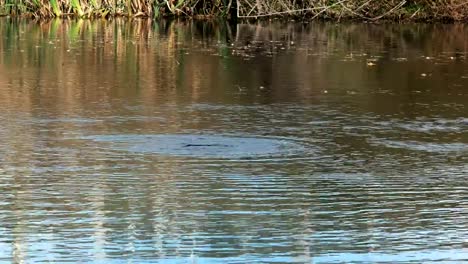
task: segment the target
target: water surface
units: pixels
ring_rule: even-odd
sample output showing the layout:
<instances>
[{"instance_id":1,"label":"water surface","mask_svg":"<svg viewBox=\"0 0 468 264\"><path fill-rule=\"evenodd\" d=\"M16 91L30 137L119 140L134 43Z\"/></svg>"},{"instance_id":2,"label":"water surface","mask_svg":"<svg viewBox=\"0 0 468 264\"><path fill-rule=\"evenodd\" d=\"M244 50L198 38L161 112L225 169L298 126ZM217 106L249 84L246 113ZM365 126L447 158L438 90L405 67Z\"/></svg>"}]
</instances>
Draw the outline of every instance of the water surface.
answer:
<instances>
[{"instance_id":1,"label":"water surface","mask_svg":"<svg viewBox=\"0 0 468 264\"><path fill-rule=\"evenodd\" d=\"M120 263L468 263L468 109L467 25L282 23L276 22L228 24L219 22L163 21L156 23L144 20L78 21L71 20L39 22L2 18L0 22L0 227L0 262L27 263L57 262Z\"/></svg>"}]
</instances>

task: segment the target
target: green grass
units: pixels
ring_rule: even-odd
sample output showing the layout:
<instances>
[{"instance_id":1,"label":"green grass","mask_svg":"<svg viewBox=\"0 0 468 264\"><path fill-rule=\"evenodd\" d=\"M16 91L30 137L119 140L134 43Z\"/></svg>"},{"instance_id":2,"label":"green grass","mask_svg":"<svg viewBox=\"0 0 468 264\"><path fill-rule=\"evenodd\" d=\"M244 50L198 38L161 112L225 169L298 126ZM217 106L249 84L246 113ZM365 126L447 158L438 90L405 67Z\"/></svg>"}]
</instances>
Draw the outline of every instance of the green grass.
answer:
<instances>
[{"instance_id":1,"label":"green grass","mask_svg":"<svg viewBox=\"0 0 468 264\"><path fill-rule=\"evenodd\" d=\"M50 0L50 3L53 13L56 17L60 17L62 12L61 11L60 6L59 8L59 3L58 1L60 0Z\"/></svg>"},{"instance_id":2,"label":"green grass","mask_svg":"<svg viewBox=\"0 0 468 264\"><path fill-rule=\"evenodd\" d=\"M71 1L71 5L76 14L80 17L83 17L84 13L81 7L80 0L69 0Z\"/></svg>"}]
</instances>

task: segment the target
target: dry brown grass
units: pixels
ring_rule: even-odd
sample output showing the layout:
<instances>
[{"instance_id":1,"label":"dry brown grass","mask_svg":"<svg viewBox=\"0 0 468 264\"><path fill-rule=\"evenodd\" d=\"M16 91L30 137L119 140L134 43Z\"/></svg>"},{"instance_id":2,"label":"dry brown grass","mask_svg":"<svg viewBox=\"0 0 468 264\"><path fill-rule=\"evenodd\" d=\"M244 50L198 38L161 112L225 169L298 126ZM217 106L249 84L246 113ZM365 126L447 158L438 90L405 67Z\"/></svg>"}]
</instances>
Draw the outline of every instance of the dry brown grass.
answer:
<instances>
[{"instance_id":1,"label":"dry brown grass","mask_svg":"<svg viewBox=\"0 0 468 264\"><path fill-rule=\"evenodd\" d=\"M305 0L301 1L281 0L262 1L258 0L238 0L238 8L237 13L239 17L250 18L291 15L293 16L304 17L338 19L357 19L374 21L381 19L404 20L448 20L459 21L468 19L468 0L363 0Z\"/></svg>"}]
</instances>

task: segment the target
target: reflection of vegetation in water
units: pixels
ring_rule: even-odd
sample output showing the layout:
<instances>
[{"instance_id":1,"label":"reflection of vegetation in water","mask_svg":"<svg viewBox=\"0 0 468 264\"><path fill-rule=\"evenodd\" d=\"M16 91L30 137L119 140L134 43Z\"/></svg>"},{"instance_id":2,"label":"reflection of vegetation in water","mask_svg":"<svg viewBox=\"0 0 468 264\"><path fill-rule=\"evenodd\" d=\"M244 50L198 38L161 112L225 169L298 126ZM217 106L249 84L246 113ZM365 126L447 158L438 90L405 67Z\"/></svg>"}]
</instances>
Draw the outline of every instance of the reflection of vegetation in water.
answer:
<instances>
[{"instance_id":1,"label":"reflection of vegetation in water","mask_svg":"<svg viewBox=\"0 0 468 264\"><path fill-rule=\"evenodd\" d=\"M37 205L40 196L51 199L57 213L52 233L86 230L82 237L92 237L111 243L138 233L138 241L151 241L151 235L159 252L151 252L152 257L179 253L163 242L171 240L173 245L192 246L182 234L210 234L214 228L230 235L230 245L245 245L246 255L251 250L270 255L285 249L282 242L273 248L267 243L257 251L250 246L261 236L266 224L298 235L284 238L297 244L291 251L309 248L311 235L326 234L328 230L347 230L349 223L359 223L367 216L369 225L364 224L358 232L374 234L374 223L394 223L395 230L411 230L432 229L437 222L441 228L460 214L448 214L440 221L439 215L422 214L421 221L407 221L406 215L418 215L418 207L411 208L404 216L398 213L409 197L401 194L388 196L382 192L382 176L343 172L340 161L319 168L317 175L328 169L340 172L321 175L311 182L310 171L316 171L315 162L305 168L302 161L296 166L269 167L253 171L251 162L242 167L227 166L214 173L201 173L197 164L148 159L140 161L138 156L119 156L81 142L58 140L69 135L61 133L121 133L144 130L156 133L201 127L218 131L242 125L241 132L250 124L267 123L254 128L269 135L269 128L283 131L313 117L314 103L310 103L310 110L295 110L301 103L259 106L279 98L284 102L293 97L307 98L327 86L331 95L352 89L362 94L373 89L398 93L400 98L389 102L398 115L405 100L420 100L425 96L436 96L439 103L450 88L445 76L466 74L466 26L397 25L263 24L238 24L161 21L156 23L147 20L129 21L119 20L27 22L23 20L1 19L0 24L0 109L8 110L0 131L5 139L3 160L24 170L11 170L1 175L12 182L1 185L2 193L16 193L7 196L6 208L18 215L6 219L18 219L12 233L21 234L12 239L26 253L26 237L42 228L41 221L31 226L31 205ZM427 167L427 159L422 158L418 164L409 159L414 152L404 152L396 159L370 154L382 152L371 150L362 170L387 164L376 173L386 170L399 173L417 164ZM112 115L125 117L125 107L134 105L151 118L168 107L167 123L136 122L115 118L102 123L99 119ZM232 203L245 200L246 194L255 199L281 195L282 199L274 201L270 214L238 215L232 212L253 212L251 203ZM88 116L97 119L86 125L70 122L18 124L25 120L45 120L41 116ZM347 125L325 114L327 125L303 126L300 136L312 135L323 126L329 135ZM440 208L438 201L457 201L462 193L451 180L446 191L434 190L438 195L434 208ZM411 196L427 177L398 177L396 186L408 186L405 190ZM433 93L411 94L411 89L418 89L418 70L430 70L431 74L423 84L437 90ZM221 101L224 111L210 110L198 115L192 104L185 109L185 101L206 102L215 109ZM376 197L382 201L389 199L391 212L384 215L368 210L374 206ZM317 243L310 247L311 252L330 252L335 244ZM375 124L357 120L366 126L356 132L372 133ZM197 217L178 213L177 208L187 208L201 214ZM382 108L377 99L351 101ZM214 245L225 237L204 238L207 245ZM329 214L314 215L309 212L311 205ZM345 157L349 149L337 148L334 156ZM212 203L198 190L211 189ZM415 197L417 205L427 202L427 194ZM367 68L366 58L377 58L375 67ZM336 211L365 213L348 214L343 222ZM323 219L337 220L335 225L320 225ZM329 96L324 102L343 100L343 96ZM42 209L36 211L47 220L54 219ZM337 134L335 143L350 140ZM60 197L50 198L51 185ZM255 108L238 106L243 103L256 103ZM187 122L198 119L188 125L170 118L179 118ZM467 96L458 96L463 108ZM407 58L402 63L392 62L396 58ZM369 187L363 191L362 182L370 182ZM254 201L258 208L269 203ZM335 110L337 105L331 105L323 111ZM397 123L388 125L388 131L395 129ZM297 211L288 210L299 201ZM305 174L304 178L283 176ZM216 212L207 218L204 212ZM281 218L291 227L282 226ZM205 222L221 223L214 227ZM432 176L441 178L435 169ZM461 87L456 92L467 94ZM327 194L344 193L335 197ZM242 189L248 192L227 191ZM235 84L243 86L239 92ZM458 99L451 96L451 104ZM448 162L443 157L437 162ZM453 168L447 165L440 170ZM352 196L355 204L348 202Z\"/></svg>"},{"instance_id":2,"label":"reflection of vegetation in water","mask_svg":"<svg viewBox=\"0 0 468 264\"><path fill-rule=\"evenodd\" d=\"M33 82L17 83L22 79L33 79L43 95L58 98L64 96L67 100L56 102L67 107L82 103L86 98L95 97L103 101L115 98L137 97L149 103L162 94L185 99L200 100L202 96L212 96L224 100L266 101L287 96L307 97L338 84L337 89L347 89L351 94L370 88L366 83L373 82L376 88L386 90L413 89L424 83L417 81L424 72L431 83L446 87L446 71L462 77L464 68L456 65L457 61L466 60L464 36L468 35L465 25L440 26L422 25L355 25L337 26L329 24L312 24L308 25L275 23L238 24L234 26L224 22L168 21L153 22L149 20L126 21L121 19L92 21L86 20L55 20L34 23L13 19L2 19L0 23L0 48L1 64L7 68L0 73L0 79L26 88ZM372 62L376 66L368 67L365 62ZM284 89L285 84L295 89ZM386 64L385 71L380 70ZM10 69L21 69L15 72Z\"/></svg>"}]
</instances>

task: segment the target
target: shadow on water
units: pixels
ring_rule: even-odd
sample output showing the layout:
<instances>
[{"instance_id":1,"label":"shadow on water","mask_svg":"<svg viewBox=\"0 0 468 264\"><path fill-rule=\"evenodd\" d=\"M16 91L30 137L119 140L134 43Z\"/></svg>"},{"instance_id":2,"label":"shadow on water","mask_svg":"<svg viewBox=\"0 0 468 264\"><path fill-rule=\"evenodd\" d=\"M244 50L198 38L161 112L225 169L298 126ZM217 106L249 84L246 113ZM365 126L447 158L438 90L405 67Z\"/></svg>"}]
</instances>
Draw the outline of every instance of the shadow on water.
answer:
<instances>
[{"instance_id":1,"label":"shadow on water","mask_svg":"<svg viewBox=\"0 0 468 264\"><path fill-rule=\"evenodd\" d=\"M467 262L467 202L468 146L467 102L468 92L467 25L282 23L272 22L229 24L224 22L123 20L56 20L36 22L1 18L0 23L0 190L0 261L10 262L183 263L374 263Z\"/></svg>"}]
</instances>

